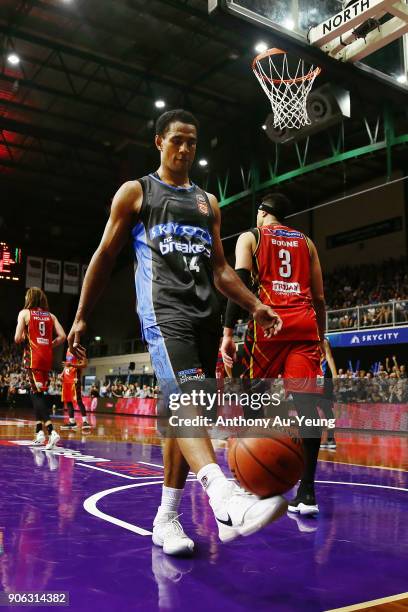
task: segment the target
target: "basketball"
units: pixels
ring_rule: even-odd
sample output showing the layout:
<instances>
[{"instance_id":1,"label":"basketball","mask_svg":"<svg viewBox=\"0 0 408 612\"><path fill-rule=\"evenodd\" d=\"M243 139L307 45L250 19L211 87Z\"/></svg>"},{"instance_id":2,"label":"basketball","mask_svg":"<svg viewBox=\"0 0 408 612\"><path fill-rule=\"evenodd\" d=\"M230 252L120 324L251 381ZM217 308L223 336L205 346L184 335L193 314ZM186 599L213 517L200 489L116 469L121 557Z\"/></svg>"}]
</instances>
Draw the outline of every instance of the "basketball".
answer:
<instances>
[{"instance_id":1,"label":"basketball","mask_svg":"<svg viewBox=\"0 0 408 612\"><path fill-rule=\"evenodd\" d=\"M293 439L287 435L268 438L248 438L232 439L229 444L228 461L231 472L244 489L261 497L267 497L285 493L291 489L301 477L304 467L304 457L301 442Z\"/></svg>"}]
</instances>

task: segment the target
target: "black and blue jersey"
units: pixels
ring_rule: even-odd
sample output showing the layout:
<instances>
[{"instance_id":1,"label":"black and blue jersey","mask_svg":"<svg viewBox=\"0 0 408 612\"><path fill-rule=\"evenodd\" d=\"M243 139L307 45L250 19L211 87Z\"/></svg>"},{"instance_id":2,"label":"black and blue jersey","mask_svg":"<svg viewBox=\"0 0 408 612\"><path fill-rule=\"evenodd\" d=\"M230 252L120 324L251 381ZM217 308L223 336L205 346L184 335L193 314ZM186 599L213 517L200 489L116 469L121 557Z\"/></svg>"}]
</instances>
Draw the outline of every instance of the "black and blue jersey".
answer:
<instances>
[{"instance_id":1,"label":"black and blue jersey","mask_svg":"<svg viewBox=\"0 0 408 612\"><path fill-rule=\"evenodd\" d=\"M195 325L204 325L219 324L219 306L214 286L211 259L213 244L212 229L214 215L206 193L195 184L187 188L174 187L163 182L156 173L139 179L143 190L143 199L138 222L132 229L133 243L137 262L135 277L137 300L137 308L144 336L146 337L145 329L173 321L188 321Z\"/></svg>"}]
</instances>

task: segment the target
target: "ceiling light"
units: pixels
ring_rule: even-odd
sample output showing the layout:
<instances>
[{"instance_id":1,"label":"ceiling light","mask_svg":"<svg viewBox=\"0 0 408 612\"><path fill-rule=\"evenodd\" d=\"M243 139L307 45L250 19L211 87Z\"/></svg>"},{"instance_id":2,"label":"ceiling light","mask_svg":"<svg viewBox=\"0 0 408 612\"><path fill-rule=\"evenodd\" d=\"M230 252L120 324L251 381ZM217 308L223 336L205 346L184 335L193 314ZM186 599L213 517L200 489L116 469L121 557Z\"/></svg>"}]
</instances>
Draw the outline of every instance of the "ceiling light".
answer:
<instances>
[{"instance_id":1,"label":"ceiling light","mask_svg":"<svg viewBox=\"0 0 408 612\"><path fill-rule=\"evenodd\" d=\"M12 64L12 65L16 65L19 64L20 60L19 56L17 54L13 53L10 53L7 58L8 62Z\"/></svg>"},{"instance_id":2,"label":"ceiling light","mask_svg":"<svg viewBox=\"0 0 408 612\"><path fill-rule=\"evenodd\" d=\"M407 81L407 76L404 74L402 74L398 76L396 80L398 81L396 82L402 83L406 83Z\"/></svg>"},{"instance_id":3,"label":"ceiling light","mask_svg":"<svg viewBox=\"0 0 408 612\"><path fill-rule=\"evenodd\" d=\"M288 18L284 20L283 25L285 28L289 30L293 30L295 26L295 23L293 19L289 18Z\"/></svg>"},{"instance_id":4,"label":"ceiling light","mask_svg":"<svg viewBox=\"0 0 408 612\"><path fill-rule=\"evenodd\" d=\"M263 124L262 127L263 130L266 130L267 128L266 124Z\"/></svg>"},{"instance_id":5,"label":"ceiling light","mask_svg":"<svg viewBox=\"0 0 408 612\"><path fill-rule=\"evenodd\" d=\"M166 105L165 101L160 99L155 101L155 107L160 109L165 107Z\"/></svg>"},{"instance_id":6,"label":"ceiling light","mask_svg":"<svg viewBox=\"0 0 408 612\"><path fill-rule=\"evenodd\" d=\"M268 45L264 42L260 41L255 47L255 51L258 53L261 53L267 50L268 49Z\"/></svg>"},{"instance_id":7,"label":"ceiling light","mask_svg":"<svg viewBox=\"0 0 408 612\"><path fill-rule=\"evenodd\" d=\"M200 159L199 161L199 165L202 167L206 167L208 165L208 161L205 159Z\"/></svg>"}]
</instances>

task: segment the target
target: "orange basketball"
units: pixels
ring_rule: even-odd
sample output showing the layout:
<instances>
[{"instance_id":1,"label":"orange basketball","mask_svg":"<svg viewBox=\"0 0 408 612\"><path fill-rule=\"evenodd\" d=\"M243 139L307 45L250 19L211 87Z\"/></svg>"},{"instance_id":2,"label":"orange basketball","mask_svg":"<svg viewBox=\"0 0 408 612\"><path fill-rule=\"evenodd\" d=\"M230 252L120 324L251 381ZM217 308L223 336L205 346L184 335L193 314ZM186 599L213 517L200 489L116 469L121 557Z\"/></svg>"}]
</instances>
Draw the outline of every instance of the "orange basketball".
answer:
<instances>
[{"instance_id":1,"label":"orange basketball","mask_svg":"<svg viewBox=\"0 0 408 612\"><path fill-rule=\"evenodd\" d=\"M261 497L267 497L288 492L297 482L303 473L304 465L303 447L300 441L292 438L288 435L281 435L270 438L242 438L229 441L228 462L232 473L243 488Z\"/></svg>"}]
</instances>

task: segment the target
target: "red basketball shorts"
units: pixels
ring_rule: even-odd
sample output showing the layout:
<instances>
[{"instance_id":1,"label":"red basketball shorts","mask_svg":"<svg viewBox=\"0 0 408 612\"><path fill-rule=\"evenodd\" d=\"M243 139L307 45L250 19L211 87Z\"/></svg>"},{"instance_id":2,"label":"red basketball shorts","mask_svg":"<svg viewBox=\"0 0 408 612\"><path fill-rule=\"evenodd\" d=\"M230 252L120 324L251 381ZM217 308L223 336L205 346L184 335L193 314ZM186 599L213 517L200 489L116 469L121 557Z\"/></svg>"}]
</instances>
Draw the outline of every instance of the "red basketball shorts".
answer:
<instances>
[{"instance_id":1,"label":"red basketball shorts","mask_svg":"<svg viewBox=\"0 0 408 612\"><path fill-rule=\"evenodd\" d=\"M29 368L27 371L30 383L31 389L33 393L46 391L49 381L49 372L44 370L34 369Z\"/></svg>"},{"instance_id":2,"label":"red basketball shorts","mask_svg":"<svg viewBox=\"0 0 408 612\"><path fill-rule=\"evenodd\" d=\"M75 382L73 383L63 383L62 388L61 400L63 403L72 402L76 402L77 397L76 394L76 386Z\"/></svg>"},{"instance_id":3,"label":"red basketball shorts","mask_svg":"<svg viewBox=\"0 0 408 612\"><path fill-rule=\"evenodd\" d=\"M254 379L271 379L281 377L285 379L285 388L288 392L321 393L320 387L316 386L316 378L321 373L320 362L320 349L317 341L286 341L270 340L263 337L257 339L255 334L248 333L245 339L244 352L244 377Z\"/></svg>"}]
</instances>

